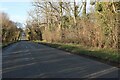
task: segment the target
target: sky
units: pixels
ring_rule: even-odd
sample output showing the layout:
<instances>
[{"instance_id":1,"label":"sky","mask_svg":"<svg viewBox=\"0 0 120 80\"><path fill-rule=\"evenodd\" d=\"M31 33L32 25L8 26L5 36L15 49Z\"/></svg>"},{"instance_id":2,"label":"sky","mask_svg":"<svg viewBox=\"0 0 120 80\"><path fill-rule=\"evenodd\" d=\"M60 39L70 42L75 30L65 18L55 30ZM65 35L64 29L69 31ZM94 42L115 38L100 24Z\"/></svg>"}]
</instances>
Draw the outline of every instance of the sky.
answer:
<instances>
[{"instance_id":1,"label":"sky","mask_svg":"<svg viewBox=\"0 0 120 80\"><path fill-rule=\"evenodd\" d=\"M32 7L31 2L9 2L11 1L7 2L1 2L0 0L0 11L7 13L10 19L11 20L15 22L19 22L23 24L23 22L24 24L26 20L28 15L27 13L30 9Z\"/></svg>"},{"instance_id":2,"label":"sky","mask_svg":"<svg viewBox=\"0 0 120 80\"><path fill-rule=\"evenodd\" d=\"M0 0L0 11L7 13L10 19L11 20L15 22L18 22L23 24L24 22L24 25L28 16L27 12L32 8L32 6L31 1L33 0Z\"/></svg>"}]
</instances>

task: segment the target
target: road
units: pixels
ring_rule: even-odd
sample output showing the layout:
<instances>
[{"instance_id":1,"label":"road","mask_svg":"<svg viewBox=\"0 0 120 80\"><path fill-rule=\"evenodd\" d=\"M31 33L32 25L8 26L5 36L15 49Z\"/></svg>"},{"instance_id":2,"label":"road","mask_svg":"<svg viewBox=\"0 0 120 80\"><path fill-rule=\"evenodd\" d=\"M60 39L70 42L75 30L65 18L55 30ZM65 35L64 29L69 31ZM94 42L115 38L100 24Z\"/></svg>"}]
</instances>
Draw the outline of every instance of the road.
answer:
<instances>
[{"instance_id":1,"label":"road","mask_svg":"<svg viewBox=\"0 0 120 80\"><path fill-rule=\"evenodd\" d=\"M35 43L26 41L21 41L19 42L14 44L7 47L3 49L2 54L2 77L5 78L118 78L118 68L112 66L96 61L86 58L66 52L53 48L40 44Z\"/></svg>"}]
</instances>

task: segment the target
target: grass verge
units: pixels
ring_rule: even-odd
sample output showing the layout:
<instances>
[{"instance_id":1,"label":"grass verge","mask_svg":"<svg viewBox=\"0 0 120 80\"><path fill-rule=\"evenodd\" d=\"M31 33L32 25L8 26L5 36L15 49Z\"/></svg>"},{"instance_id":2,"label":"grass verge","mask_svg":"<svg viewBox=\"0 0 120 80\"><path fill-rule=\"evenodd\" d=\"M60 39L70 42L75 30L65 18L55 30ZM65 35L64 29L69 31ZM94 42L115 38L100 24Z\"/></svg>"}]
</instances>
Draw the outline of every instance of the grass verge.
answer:
<instances>
[{"instance_id":1,"label":"grass verge","mask_svg":"<svg viewBox=\"0 0 120 80\"><path fill-rule=\"evenodd\" d=\"M56 48L62 50L75 54L86 57L100 61L104 63L105 63L109 64L113 66L120 67L120 61L119 63L120 57L120 55L117 50L108 49L104 49L92 48L86 47L76 44L71 44L57 43L42 42L40 41L35 41L33 42L41 43L41 44Z\"/></svg>"}]
</instances>

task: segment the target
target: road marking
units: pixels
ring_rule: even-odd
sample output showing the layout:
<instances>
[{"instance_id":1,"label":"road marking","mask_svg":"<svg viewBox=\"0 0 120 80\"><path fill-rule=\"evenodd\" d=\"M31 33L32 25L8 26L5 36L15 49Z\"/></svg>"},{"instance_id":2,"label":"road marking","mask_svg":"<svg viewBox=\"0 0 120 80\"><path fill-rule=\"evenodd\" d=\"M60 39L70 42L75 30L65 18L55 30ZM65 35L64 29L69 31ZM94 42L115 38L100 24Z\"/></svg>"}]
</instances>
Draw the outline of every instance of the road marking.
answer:
<instances>
[{"instance_id":1,"label":"road marking","mask_svg":"<svg viewBox=\"0 0 120 80\"><path fill-rule=\"evenodd\" d=\"M25 64L12 67L8 68L2 70L2 73L4 73L8 72L17 68L19 68L32 65L37 63L35 62L36 63Z\"/></svg>"},{"instance_id":2,"label":"road marking","mask_svg":"<svg viewBox=\"0 0 120 80\"><path fill-rule=\"evenodd\" d=\"M86 76L83 77L85 78L94 78L107 74L116 70L119 70L115 67L111 67L113 68L106 69L95 73L90 74Z\"/></svg>"}]
</instances>

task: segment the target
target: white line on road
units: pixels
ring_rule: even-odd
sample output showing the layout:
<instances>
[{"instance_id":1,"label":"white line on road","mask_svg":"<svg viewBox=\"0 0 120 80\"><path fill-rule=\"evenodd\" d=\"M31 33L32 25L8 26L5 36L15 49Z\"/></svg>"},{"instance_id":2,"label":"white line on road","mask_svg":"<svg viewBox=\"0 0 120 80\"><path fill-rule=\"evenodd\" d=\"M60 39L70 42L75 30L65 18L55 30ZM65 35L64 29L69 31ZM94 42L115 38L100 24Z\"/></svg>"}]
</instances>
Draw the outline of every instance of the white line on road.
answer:
<instances>
[{"instance_id":1,"label":"white line on road","mask_svg":"<svg viewBox=\"0 0 120 80\"><path fill-rule=\"evenodd\" d=\"M95 73L90 74L86 76L83 77L88 78L89 77L90 78L94 78L107 74L111 72L119 70L115 67L111 67L113 68L106 69Z\"/></svg>"}]
</instances>

